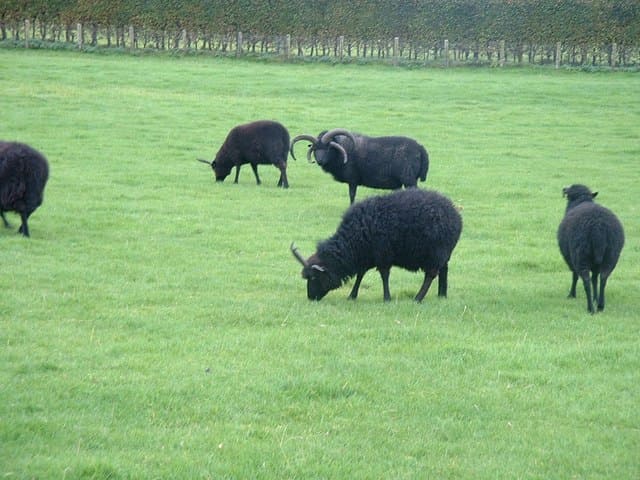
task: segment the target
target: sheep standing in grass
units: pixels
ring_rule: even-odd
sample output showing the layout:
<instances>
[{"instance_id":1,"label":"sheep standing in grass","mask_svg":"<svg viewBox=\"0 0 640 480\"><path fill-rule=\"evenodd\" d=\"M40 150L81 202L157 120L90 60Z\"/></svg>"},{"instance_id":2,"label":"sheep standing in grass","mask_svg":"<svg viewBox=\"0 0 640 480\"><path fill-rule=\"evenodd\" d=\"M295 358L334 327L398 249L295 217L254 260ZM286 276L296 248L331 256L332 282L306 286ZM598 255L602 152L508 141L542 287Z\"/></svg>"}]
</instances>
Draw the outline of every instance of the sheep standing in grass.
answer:
<instances>
[{"instance_id":1,"label":"sheep standing in grass","mask_svg":"<svg viewBox=\"0 0 640 480\"><path fill-rule=\"evenodd\" d=\"M429 164L429 157L425 148L413 139L401 136L370 137L339 128L329 131L322 132L317 138L307 134L296 136L292 141L290 148L291 157L295 159L293 147L299 141L305 140L311 143L307 153L307 158L310 162L312 153L323 170L331 174L335 180L349 185L350 204L354 203L358 185L383 189L394 189L416 187L418 180L426 181Z\"/></svg>"},{"instance_id":2,"label":"sheep standing in grass","mask_svg":"<svg viewBox=\"0 0 640 480\"><path fill-rule=\"evenodd\" d=\"M304 258L292 244L291 251L303 266L302 275L307 281L307 295L310 300L320 300L331 290L338 288L348 279L357 276L349 298L356 299L364 274L370 269L376 267L382 277L384 301L389 301L391 297L388 283L391 266L398 266L411 271L424 270L424 281L415 298L419 302L423 300L434 278L438 276L438 296L446 296L447 286L448 262L462 231L462 218L450 200L437 192L413 188L382 196L373 197L353 205L345 214L335 234L318 245L317 250L310 258Z\"/></svg>"},{"instance_id":3,"label":"sheep standing in grass","mask_svg":"<svg viewBox=\"0 0 640 480\"><path fill-rule=\"evenodd\" d=\"M281 171L277 187L289 188L286 170L289 145L289 134L287 129L277 121L261 120L237 126L231 129L216 155L214 160L210 162L203 159L198 160L211 166L217 182L223 182L235 166L235 178L234 183L238 183L240 168L243 164L250 164L254 174L257 185L262 184L258 172L258 164L272 164Z\"/></svg>"},{"instance_id":4,"label":"sheep standing in grass","mask_svg":"<svg viewBox=\"0 0 640 480\"><path fill-rule=\"evenodd\" d=\"M587 298L587 307L589 312L594 313L594 303L597 302L598 310L602 311L605 306L605 289L608 278L617 264L624 242L624 232L621 222L610 210L593 202L598 192L592 193L585 185L573 185L562 190L568 201L565 215L560 224L557 235L560 250L573 275L569 297L576 297L576 287L578 276L582 279ZM598 275L601 279L598 292Z\"/></svg>"},{"instance_id":5,"label":"sheep standing in grass","mask_svg":"<svg viewBox=\"0 0 640 480\"><path fill-rule=\"evenodd\" d=\"M27 238L30 234L27 221L29 217L42 203L44 187L48 179L49 170L47 161L43 155L31 147L21 143L0 141L0 215L5 227L9 228L10 226L3 212L15 210L21 217L22 222L18 231Z\"/></svg>"}]
</instances>

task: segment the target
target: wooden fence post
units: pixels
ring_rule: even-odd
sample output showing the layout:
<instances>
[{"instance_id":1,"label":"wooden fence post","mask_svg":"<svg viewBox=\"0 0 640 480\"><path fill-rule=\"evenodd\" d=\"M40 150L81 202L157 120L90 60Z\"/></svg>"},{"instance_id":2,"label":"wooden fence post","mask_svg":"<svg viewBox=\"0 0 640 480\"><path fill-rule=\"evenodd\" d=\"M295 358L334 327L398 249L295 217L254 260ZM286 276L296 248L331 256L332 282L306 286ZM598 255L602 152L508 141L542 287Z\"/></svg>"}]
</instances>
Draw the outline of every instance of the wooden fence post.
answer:
<instances>
[{"instance_id":1,"label":"wooden fence post","mask_svg":"<svg viewBox=\"0 0 640 480\"><path fill-rule=\"evenodd\" d=\"M182 29L181 34L181 40L182 49L187 49L188 47L188 34L186 29Z\"/></svg>"},{"instance_id":2,"label":"wooden fence post","mask_svg":"<svg viewBox=\"0 0 640 480\"><path fill-rule=\"evenodd\" d=\"M24 23L25 27L25 48L28 49L29 47L29 38L30 24L30 20L28 19L26 19Z\"/></svg>"},{"instance_id":3,"label":"wooden fence post","mask_svg":"<svg viewBox=\"0 0 640 480\"><path fill-rule=\"evenodd\" d=\"M133 49L135 48L135 33L133 25L129 26L129 34L130 44L130 48Z\"/></svg>"},{"instance_id":4,"label":"wooden fence post","mask_svg":"<svg viewBox=\"0 0 640 480\"><path fill-rule=\"evenodd\" d=\"M506 59L506 44L505 40L501 40L500 43L500 56L499 65L500 67L504 67Z\"/></svg>"},{"instance_id":5,"label":"wooden fence post","mask_svg":"<svg viewBox=\"0 0 640 480\"><path fill-rule=\"evenodd\" d=\"M291 43L291 36L292 35L288 34L285 36L284 55L286 59L289 59L290 55Z\"/></svg>"},{"instance_id":6,"label":"wooden fence post","mask_svg":"<svg viewBox=\"0 0 640 480\"><path fill-rule=\"evenodd\" d=\"M393 63L394 65L398 65L399 57L399 37L395 36L393 40Z\"/></svg>"},{"instance_id":7,"label":"wooden fence post","mask_svg":"<svg viewBox=\"0 0 640 480\"><path fill-rule=\"evenodd\" d=\"M81 49L83 48L84 39L83 28L82 23L77 23L77 32L78 38L77 42L78 44L78 48Z\"/></svg>"},{"instance_id":8,"label":"wooden fence post","mask_svg":"<svg viewBox=\"0 0 640 480\"><path fill-rule=\"evenodd\" d=\"M450 40L446 39L444 41L444 53L445 59L444 64L445 62L445 67L449 67L449 41Z\"/></svg>"},{"instance_id":9,"label":"wooden fence post","mask_svg":"<svg viewBox=\"0 0 640 480\"><path fill-rule=\"evenodd\" d=\"M611 68L616 68L617 62L617 43L614 42L611 47Z\"/></svg>"},{"instance_id":10,"label":"wooden fence post","mask_svg":"<svg viewBox=\"0 0 640 480\"><path fill-rule=\"evenodd\" d=\"M557 42L556 45L556 49L555 68L558 69L559 69L561 62L561 53L562 55L561 48L561 42Z\"/></svg>"},{"instance_id":11,"label":"wooden fence post","mask_svg":"<svg viewBox=\"0 0 640 480\"><path fill-rule=\"evenodd\" d=\"M236 50L236 56L241 56L243 52L242 51L242 46L243 36L241 31L237 31Z\"/></svg>"},{"instance_id":12,"label":"wooden fence post","mask_svg":"<svg viewBox=\"0 0 640 480\"><path fill-rule=\"evenodd\" d=\"M339 36L338 39L338 55L341 63L343 60L344 52L343 54L344 46L344 36Z\"/></svg>"}]
</instances>

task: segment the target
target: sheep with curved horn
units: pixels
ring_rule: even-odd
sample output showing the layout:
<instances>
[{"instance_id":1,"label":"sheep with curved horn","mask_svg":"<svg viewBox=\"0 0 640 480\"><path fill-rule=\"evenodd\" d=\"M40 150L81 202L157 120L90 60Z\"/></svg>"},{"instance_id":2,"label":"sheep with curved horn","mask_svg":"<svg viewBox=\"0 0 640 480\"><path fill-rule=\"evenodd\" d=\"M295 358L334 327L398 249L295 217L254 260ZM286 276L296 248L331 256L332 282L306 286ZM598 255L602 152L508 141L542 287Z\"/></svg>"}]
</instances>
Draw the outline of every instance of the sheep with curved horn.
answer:
<instances>
[{"instance_id":1,"label":"sheep with curved horn","mask_svg":"<svg viewBox=\"0 0 640 480\"><path fill-rule=\"evenodd\" d=\"M312 154L323 170L331 174L335 180L349 185L350 203L354 202L358 185L374 188L393 189L416 187L418 179L425 181L427 176L429 159L425 148L412 139L400 136L378 137L369 137L341 128L336 128L331 130L322 132L316 137L306 134L296 136L288 149L295 160L294 146L297 142L305 140L311 143L307 152L307 158L310 162Z\"/></svg>"}]
</instances>

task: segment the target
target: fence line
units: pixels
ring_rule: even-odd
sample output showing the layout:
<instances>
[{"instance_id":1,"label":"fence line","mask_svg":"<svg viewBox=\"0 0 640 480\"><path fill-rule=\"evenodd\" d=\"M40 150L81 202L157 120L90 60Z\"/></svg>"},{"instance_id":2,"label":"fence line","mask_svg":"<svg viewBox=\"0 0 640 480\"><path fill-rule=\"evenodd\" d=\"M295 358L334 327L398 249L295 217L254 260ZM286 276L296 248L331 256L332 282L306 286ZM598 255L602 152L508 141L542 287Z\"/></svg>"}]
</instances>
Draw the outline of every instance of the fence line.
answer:
<instances>
[{"instance_id":1,"label":"fence line","mask_svg":"<svg viewBox=\"0 0 640 480\"><path fill-rule=\"evenodd\" d=\"M468 64L486 64L496 66L531 64L552 65L559 69L562 65L579 66L607 66L612 68L640 65L640 46L620 45L616 44L586 45L557 42L551 45L543 45L521 42L508 43L504 40L494 40L459 42L451 42L447 39L437 40L407 40L400 37L372 40L344 37L298 37L290 35L268 35L246 34L242 32L213 33L183 29L175 31L159 31L133 26L114 28L92 24L86 26L79 22L74 26L51 26L47 29L39 28L29 20L25 20L20 29L20 22L13 27L14 42L22 43L25 48L33 48L47 42L58 42L74 45L79 49L109 47L114 47L132 50L173 50L183 52L208 52L221 55L277 57L287 60L320 58L336 62L373 61L387 62L393 65L408 64L440 65L445 67ZM41 31L41 40L36 39L36 30Z\"/></svg>"}]
</instances>

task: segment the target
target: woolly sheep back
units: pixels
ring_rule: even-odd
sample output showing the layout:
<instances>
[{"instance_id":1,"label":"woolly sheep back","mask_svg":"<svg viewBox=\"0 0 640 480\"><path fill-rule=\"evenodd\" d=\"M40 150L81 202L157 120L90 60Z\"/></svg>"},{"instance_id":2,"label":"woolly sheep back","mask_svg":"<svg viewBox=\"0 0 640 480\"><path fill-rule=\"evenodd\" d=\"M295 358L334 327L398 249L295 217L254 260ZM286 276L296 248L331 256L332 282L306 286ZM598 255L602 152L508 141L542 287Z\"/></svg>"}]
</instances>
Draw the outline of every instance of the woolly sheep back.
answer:
<instances>
[{"instance_id":1,"label":"woolly sheep back","mask_svg":"<svg viewBox=\"0 0 640 480\"><path fill-rule=\"evenodd\" d=\"M438 276L438 296L446 296L447 284L448 262L462 231L462 218L451 201L446 197L434 191L427 191L416 188L411 188L386 195L371 197L355 204L348 209L334 235L318 244L316 253L304 262L303 277L307 279L308 298L319 300L329 291L339 287L347 279L357 275L350 297L356 298L362 277L371 268L377 268L381 274L385 301L390 300L388 281L390 267L397 266L412 271L421 270L425 272L425 279L415 301L421 301L426 294L433 279Z\"/></svg>"},{"instance_id":2,"label":"woolly sheep back","mask_svg":"<svg viewBox=\"0 0 640 480\"><path fill-rule=\"evenodd\" d=\"M576 184L562 190L567 199L567 206L565 215L559 226L557 234L558 244L562 255L572 273L572 283L568 297L575 297L578 277L582 279L587 299L587 308L589 312L594 313L594 303L597 303L598 310L602 311L605 306L605 289L608 278L615 268L624 244L624 232L622 224L612 211L594 202L597 192L593 193L586 186Z\"/></svg>"}]
</instances>

